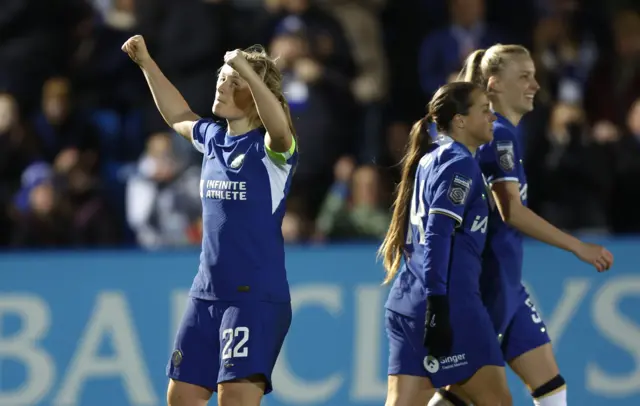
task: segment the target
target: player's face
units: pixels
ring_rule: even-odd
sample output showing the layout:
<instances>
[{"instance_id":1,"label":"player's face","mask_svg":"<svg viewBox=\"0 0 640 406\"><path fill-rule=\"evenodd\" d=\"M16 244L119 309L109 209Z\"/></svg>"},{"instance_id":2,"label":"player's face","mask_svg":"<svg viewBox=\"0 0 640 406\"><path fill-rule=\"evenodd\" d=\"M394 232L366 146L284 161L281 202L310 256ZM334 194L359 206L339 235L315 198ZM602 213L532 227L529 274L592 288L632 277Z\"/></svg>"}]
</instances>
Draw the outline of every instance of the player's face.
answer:
<instances>
[{"instance_id":1,"label":"player's face","mask_svg":"<svg viewBox=\"0 0 640 406\"><path fill-rule=\"evenodd\" d=\"M212 108L212 112L219 117L229 120L238 120L246 117L253 105L253 99L247 82L241 78L235 70L228 65L225 64L221 69L218 77L215 100Z\"/></svg>"},{"instance_id":2,"label":"player's face","mask_svg":"<svg viewBox=\"0 0 640 406\"><path fill-rule=\"evenodd\" d=\"M506 104L519 113L524 114L533 110L535 96L540 87L535 78L535 65L531 58L527 56L513 57L506 65L504 70L499 76L501 95Z\"/></svg>"},{"instance_id":3,"label":"player's face","mask_svg":"<svg viewBox=\"0 0 640 406\"><path fill-rule=\"evenodd\" d=\"M489 142L493 139L493 122L497 119L490 109L489 100L485 93L477 89L472 96L473 98L473 105L469 108L469 113L465 118L465 127L470 135L479 146Z\"/></svg>"}]
</instances>

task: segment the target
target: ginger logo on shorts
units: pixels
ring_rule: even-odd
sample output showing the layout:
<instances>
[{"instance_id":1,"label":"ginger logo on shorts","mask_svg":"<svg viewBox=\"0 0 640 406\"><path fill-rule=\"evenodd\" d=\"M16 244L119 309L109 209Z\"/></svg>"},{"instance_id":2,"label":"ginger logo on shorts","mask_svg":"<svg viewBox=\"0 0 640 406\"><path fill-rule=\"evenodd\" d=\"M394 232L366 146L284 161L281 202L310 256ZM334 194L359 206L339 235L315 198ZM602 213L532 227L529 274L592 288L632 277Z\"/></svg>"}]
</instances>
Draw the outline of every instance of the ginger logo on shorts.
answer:
<instances>
[{"instance_id":1,"label":"ginger logo on shorts","mask_svg":"<svg viewBox=\"0 0 640 406\"><path fill-rule=\"evenodd\" d=\"M435 357L431 356L426 356L423 361L423 365L427 372L431 373L435 373L440 369L439 362Z\"/></svg>"},{"instance_id":2,"label":"ginger logo on shorts","mask_svg":"<svg viewBox=\"0 0 640 406\"><path fill-rule=\"evenodd\" d=\"M171 361L174 367L178 367L181 363L183 358L181 351L176 349L173 353L171 359Z\"/></svg>"},{"instance_id":3,"label":"ginger logo on shorts","mask_svg":"<svg viewBox=\"0 0 640 406\"><path fill-rule=\"evenodd\" d=\"M446 370L457 367L463 366L468 364L465 353L461 353L436 359L435 357L429 356L425 357L423 361L423 365L426 371L433 374L441 370Z\"/></svg>"}]
</instances>

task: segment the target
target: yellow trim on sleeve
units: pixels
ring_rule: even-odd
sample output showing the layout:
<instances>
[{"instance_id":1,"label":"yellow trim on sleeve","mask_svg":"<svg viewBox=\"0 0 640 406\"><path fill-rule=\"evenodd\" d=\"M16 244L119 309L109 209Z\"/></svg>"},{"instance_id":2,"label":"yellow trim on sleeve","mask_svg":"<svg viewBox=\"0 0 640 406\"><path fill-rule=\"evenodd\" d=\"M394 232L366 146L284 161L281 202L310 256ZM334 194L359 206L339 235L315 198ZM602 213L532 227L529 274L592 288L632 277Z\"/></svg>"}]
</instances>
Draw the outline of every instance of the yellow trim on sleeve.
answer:
<instances>
[{"instance_id":1,"label":"yellow trim on sleeve","mask_svg":"<svg viewBox=\"0 0 640 406\"><path fill-rule=\"evenodd\" d=\"M292 139L291 146L287 152L278 152L274 151L265 143L265 149L269 157L275 162L279 164L286 164L287 160L292 156L295 151L296 145L296 141L294 137Z\"/></svg>"}]
</instances>

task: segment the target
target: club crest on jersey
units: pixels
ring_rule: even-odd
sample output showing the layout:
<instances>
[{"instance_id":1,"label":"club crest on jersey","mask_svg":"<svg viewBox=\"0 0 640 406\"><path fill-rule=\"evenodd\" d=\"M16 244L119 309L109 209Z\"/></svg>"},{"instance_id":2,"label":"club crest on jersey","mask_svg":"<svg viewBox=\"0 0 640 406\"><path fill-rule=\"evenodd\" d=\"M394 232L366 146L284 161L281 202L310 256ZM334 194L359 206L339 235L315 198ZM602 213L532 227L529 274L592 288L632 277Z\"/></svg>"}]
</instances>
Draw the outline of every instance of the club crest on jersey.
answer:
<instances>
[{"instance_id":1,"label":"club crest on jersey","mask_svg":"<svg viewBox=\"0 0 640 406\"><path fill-rule=\"evenodd\" d=\"M515 161L514 146L511 141L497 141L496 144L496 149L498 157L499 164L502 169L506 171L510 171L514 169L515 165Z\"/></svg>"},{"instance_id":2,"label":"club crest on jersey","mask_svg":"<svg viewBox=\"0 0 640 406\"><path fill-rule=\"evenodd\" d=\"M471 188L472 180L466 177L459 174L454 174L451 184L449 188L448 195L449 200L456 205L461 205L465 202Z\"/></svg>"},{"instance_id":3,"label":"club crest on jersey","mask_svg":"<svg viewBox=\"0 0 640 406\"><path fill-rule=\"evenodd\" d=\"M241 154L234 158L232 162L229 164L230 168L235 169L239 168L242 164L244 160L245 156L245 154Z\"/></svg>"}]
</instances>

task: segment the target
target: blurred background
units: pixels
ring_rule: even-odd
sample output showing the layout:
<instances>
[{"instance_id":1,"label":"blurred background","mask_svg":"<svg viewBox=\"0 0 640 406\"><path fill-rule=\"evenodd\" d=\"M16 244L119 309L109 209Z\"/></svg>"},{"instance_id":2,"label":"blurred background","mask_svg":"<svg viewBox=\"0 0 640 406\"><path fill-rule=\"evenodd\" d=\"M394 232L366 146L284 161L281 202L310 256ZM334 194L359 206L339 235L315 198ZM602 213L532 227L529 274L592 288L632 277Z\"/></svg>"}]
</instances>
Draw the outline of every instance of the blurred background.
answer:
<instances>
[{"instance_id":1,"label":"blurred background","mask_svg":"<svg viewBox=\"0 0 640 406\"><path fill-rule=\"evenodd\" d=\"M379 286L382 273L375 261L375 245L387 231L392 190L411 123L423 116L425 104L437 88L453 78L470 51L500 42L524 44L533 52L541 87L534 111L523 120L530 207L560 228L597 238L616 254L616 269L609 276L595 276L569 255L528 242L525 271L556 340L572 322L579 323L558 357L580 405L640 405L640 278L637 269L640 229L640 2L633 0L1 0L0 5L0 231L0 355L0 406L41 405L161 405L165 381L162 373L184 297L196 269L201 233L199 182L201 155L168 129L157 112L140 71L119 48L130 35L143 34L153 57L199 115L211 116L217 70L226 51L261 43L277 58L284 75L284 88L299 136L300 158L283 225L295 306L311 303L304 317L296 317L288 343L297 357L282 360L278 379L288 383L267 404L375 405L383 402L386 358L380 316L385 293ZM308 351L328 344L336 347L317 360ZM516 385L522 404L531 403ZM320 340L331 329L338 336Z\"/></svg>"},{"instance_id":2,"label":"blurred background","mask_svg":"<svg viewBox=\"0 0 640 406\"><path fill-rule=\"evenodd\" d=\"M142 33L158 64L198 114L210 117L217 71L227 50L263 43L278 60L286 78L284 86L300 139L300 159L283 228L289 243L380 239L387 227L390 197L410 124L424 114L424 105L438 87L450 80L470 51L500 42L526 44L536 59L541 88L534 111L524 119L530 207L561 228L605 234L640 233L640 211L634 209L640 184L640 3L633 1L513 0L316 0L3 0L0 10L0 199L0 245L15 248L138 246L151 249L199 245L200 233L198 182L201 156L169 130L156 111L140 70L119 49L130 35Z\"/></svg>"}]
</instances>

